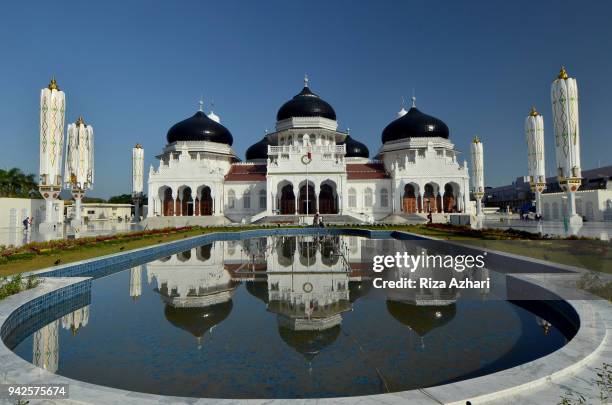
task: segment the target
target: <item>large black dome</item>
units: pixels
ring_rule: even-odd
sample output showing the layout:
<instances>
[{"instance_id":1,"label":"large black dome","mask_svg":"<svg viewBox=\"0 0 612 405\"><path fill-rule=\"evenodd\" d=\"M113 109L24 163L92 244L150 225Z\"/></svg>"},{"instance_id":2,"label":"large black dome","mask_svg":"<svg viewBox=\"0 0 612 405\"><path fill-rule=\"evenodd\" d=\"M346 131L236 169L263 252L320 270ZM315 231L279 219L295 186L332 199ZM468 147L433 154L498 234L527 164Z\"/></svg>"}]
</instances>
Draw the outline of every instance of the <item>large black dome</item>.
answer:
<instances>
[{"instance_id":1,"label":"large black dome","mask_svg":"<svg viewBox=\"0 0 612 405\"><path fill-rule=\"evenodd\" d=\"M167 139L168 143L180 141L206 141L226 144L230 146L233 144L233 138L229 130L222 125L212 120L202 111L198 111L191 117L176 124L171 127L167 134Z\"/></svg>"},{"instance_id":2,"label":"large black dome","mask_svg":"<svg viewBox=\"0 0 612 405\"><path fill-rule=\"evenodd\" d=\"M347 135L344 141L340 143L340 145L345 144L346 146L346 153L345 157L354 157L369 158L369 150L366 145L354 139Z\"/></svg>"},{"instance_id":3,"label":"large black dome","mask_svg":"<svg viewBox=\"0 0 612 405\"><path fill-rule=\"evenodd\" d=\"M261 140L254 144L249 147L246 152L246 161L255 160L263 160L267 159L268 155L268 148L269 142L266 135Z\"/></svg>"},{"instance_id":4,"label":"large black dome","mask_svg":"<svg viewBox=\"0 0 612 405\"><path fill-rule=\"evenodd\" d=\"M277 122L288 118L297 117L321 117L336 120L336 114L331 105L312 92L306 85L299 94L298 94L281 106L277 114Z\"/></svg>"},{"instance_id":5,"label":"large black dome","mask_svg":"<svg viewBox=\"0 0 612 405\"><path fill-rule=\"evenodd\" d=\"M436 137L449 138L449 130L446 124L442 121L436 118L423 113L413 106L406 114L390 123L382 132L382 142L385 143L391 141L402 139L418 137Z\"/></svg>"}]
</instances>

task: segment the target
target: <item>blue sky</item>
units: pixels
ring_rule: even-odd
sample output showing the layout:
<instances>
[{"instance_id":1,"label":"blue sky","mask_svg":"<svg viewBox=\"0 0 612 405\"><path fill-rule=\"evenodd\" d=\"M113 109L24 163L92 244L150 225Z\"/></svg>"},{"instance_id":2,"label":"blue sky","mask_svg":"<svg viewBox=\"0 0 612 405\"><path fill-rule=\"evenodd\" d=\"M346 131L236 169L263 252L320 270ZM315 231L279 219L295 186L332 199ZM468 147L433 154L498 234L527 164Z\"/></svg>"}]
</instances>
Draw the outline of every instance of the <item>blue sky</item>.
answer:
<instances>
[{"instance_id":1,"label":"blue sky","mask_svg":"<svg viewBox=\"0 0 612 405\"><path fill-rule=\"evenodd\" d=\"M277 109L301 89L304 72L310 76L311 88L335 107L341 129L349 126L353 137L366 143L374 155L380 146L380 132L396 116L402 96L411 97L414 88L419 109L447 122L454 142L468 160L470 138L479 134L485 146L485 177L487 185L507 184L528 171L523 121L533 103L545 117L547 149L547 173L552 175L554 164L553 132L551 124L550 85L562 63L579 83L583 170L612 163L612 140L608 124L612 106L612 44L612 2L518 1L507 2L377 1L242 1L3 2L0 8L0 75L3 84L0 105L0 168L17 166L31 173L38 170L39 92L54 74L67 98L67 122L72 122L81 114L94 126L96 139L96 183L91 195L105 197L131 191L131 147L139 141L145 147L147 169L165 143L165 134L171 125L195 113L202 93L207 104L214 100L216 112L233 134L235 150L242 158L247 147L262 137L265 129L273 130Z\"/></svg>"}]
</instances>

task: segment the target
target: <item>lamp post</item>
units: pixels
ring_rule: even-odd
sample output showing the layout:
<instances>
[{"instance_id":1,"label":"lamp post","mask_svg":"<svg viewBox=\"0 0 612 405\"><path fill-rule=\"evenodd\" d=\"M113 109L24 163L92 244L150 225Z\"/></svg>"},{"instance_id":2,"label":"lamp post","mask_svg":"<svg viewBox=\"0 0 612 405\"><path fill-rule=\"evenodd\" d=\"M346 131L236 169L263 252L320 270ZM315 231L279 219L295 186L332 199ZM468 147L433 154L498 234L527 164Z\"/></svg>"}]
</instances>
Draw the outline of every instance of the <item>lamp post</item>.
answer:
<instances>
[{"instance_id":1,"label":"lamp post","mask_svg":"<svg viewBox=\"0 0 612 405\"><path fill-rule=\"evenodd\" d=\"M40 103L40 142L39 179L38 188L45 201L45 215L44 222L38 227L42 230L52 230L58 221L53 214L54 202L58 199L62 185L62 178L61 171L64 140L65 98L64 92L60 90L54 77L48 86L41 90Z\"/></svg>"},{"instance_id":2,"label":"lamp post","mask_svg":"<svg viewBox=\"0 0 612 405\"><path fill-rule=\"evenodd\" d=\"M577 81L569 76L563 66L559 74L552 84L551 89L551 99L554 123L557 177L561 189L567 193L568 201L568 220L571 225L582 225L582 217L576 214L575 194L581 184L580 146Z\"/></svg>"},{"instance_id":3,"label":"lamp post","mask_svg":"<svg viewBox=\"0 0 612 405\"><path fill-rule=\"evenodd\" d=\"M68 133L66 149L66 156L64 176L66 189L70 190L75 201L75 213L72 223L73 227L78 227L82 225L81 210L81 204L87 190L92 189L94 180L94 134L92 125L87 125L82 117L79 117L76 122L68 125Z\"/></svg>"},{"instance_id":4,"label":"lamp post","mask_svg":"<svg viewBox=\"0 0 612 405\"><path fill-rule=\"evenodd\" d=\"M546 189L545 165L544 129L543 117L536 110L534 106L525 120L525 129L528 151L528 172L531 191L535 193L536 201L536 213L539 219L542 213L541 206L541 193Z\"/></svg>"},{"instance_id":5,"label":"lamp post","mask_svg":"<svg viewBox=\"0 0 612 405\"><path fill-rule=\"evenodd\" d=\"M139 222L141 214L140 206L142 202L143 194L144 170L144 150L140 144L136 144L132 151L132 197L134 205L134 216L135 222Z\"/></svg>"},{"instance_id":6,"label":"lamp post","mask_svg":"<svg viewBox=\"0 0 612 405\"><path fill-rule=\"evenodd\" d=\"M473 176L472 177L472 184L473 194L476 199L477 207L477 217L483 217L482 208L482 199L484 195L484 170L483 149L483 145L478 137L474 137L471 146L471 155Z\"/></svg>"}]
</instances>

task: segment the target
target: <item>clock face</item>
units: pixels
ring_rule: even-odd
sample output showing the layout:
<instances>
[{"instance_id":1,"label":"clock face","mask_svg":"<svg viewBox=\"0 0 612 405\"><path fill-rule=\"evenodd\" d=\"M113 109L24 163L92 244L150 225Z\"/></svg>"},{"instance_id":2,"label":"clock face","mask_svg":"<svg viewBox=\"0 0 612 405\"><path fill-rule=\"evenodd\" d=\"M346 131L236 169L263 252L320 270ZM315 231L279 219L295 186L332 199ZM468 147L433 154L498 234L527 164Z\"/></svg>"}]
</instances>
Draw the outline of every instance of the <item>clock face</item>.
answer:
<instances>
[{"instance_id":1,"label":"clock face","mask_svg":"<svg viewBox=\"0 0 612 405\"><path fill-rule=\"evenodd\" d=\"M307 155L303 155L301 159L303 164L308 164L313 160Z\"/></svg>"}]
</instances>

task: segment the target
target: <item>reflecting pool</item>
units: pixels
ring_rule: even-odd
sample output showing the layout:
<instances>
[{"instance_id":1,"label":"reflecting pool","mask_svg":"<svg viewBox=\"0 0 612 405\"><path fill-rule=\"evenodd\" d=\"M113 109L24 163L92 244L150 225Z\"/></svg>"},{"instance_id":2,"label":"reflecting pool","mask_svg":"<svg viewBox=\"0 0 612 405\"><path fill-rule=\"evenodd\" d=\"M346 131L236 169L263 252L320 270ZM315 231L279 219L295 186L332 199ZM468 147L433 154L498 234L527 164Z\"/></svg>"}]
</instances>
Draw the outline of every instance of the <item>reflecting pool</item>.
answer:
<instances>
[{"instance_id":1,"label":"reflecting pool","mask_svg":"<svg viewBox=\"0 0 612 405\"><path fill-rule=\"evenodd\" d=\"M348 236L276 236L238 241L218 241L93 280L91 295L76 303L61 316L55 316L31 334L14 340L16 354L51 372L79 380L124 389L166 395L233 398L310 398L375 394L433 386L502 370L541 357L562 347L573 335L543 313L533 314L526 304L486 299L488 290L465 293L450 288L443 291L385 291L372 288L370 265L362 260L387 242ZM477 278L485 275L469 274Z\"/></svg>"}]
</instances>

